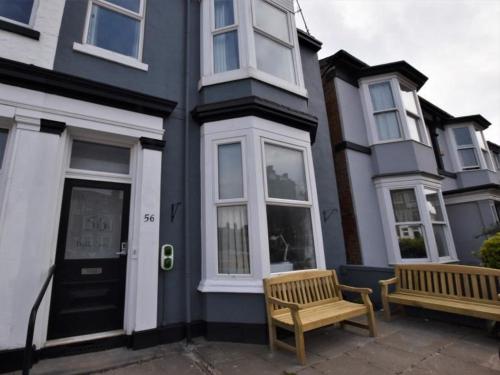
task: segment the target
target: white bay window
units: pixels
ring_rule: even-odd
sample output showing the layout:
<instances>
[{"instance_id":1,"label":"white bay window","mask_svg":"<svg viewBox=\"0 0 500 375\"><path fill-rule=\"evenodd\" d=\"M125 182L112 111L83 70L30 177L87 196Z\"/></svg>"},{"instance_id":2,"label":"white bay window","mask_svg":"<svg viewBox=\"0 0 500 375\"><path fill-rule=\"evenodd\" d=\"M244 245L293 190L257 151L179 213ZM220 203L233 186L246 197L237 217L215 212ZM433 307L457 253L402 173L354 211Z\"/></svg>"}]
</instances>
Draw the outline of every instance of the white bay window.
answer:
<instances>
[{"instance_id":1,"label":"white bay window","mask_svg":"<svg viewBox=\"0 0 500 375\"><path fill-rule=\"evenodd\" d=\"M274 273L325 267L322 238L312 160L309 133L255 117L245 117L204 124L202 130L202 149L203 232L202 246L203 272L199 290L206 292L239 292L262 293L262 278Z\"/></svg>"},{"instance_id":2,"label":"white bay window","mask_svg":"<svg viewBox=\"0 0 500 375\"><path fill-rule=\"evenodd\" d=\"M455 163L457 171L462 171L484 169L495 171L490 151L485 140L483 132L475 128L473 124L467 125L464 124L450 127L452 148L455 154Z\"/></svg>"},{"instance_id":3,"label":"white bay window","mask_svg":"<svg viewBox=\"0 0 500 375\"><path fill-rule=\"evenodd\" d=\"M373 78L365 78L360 81L360 89L363 105L365 118L369 128L368 132L371 144L399 141L408 140L413 140L429 146L429 137L426 129L415 86L401 77L390 75L388 76Z\"/></svg>"},{"instance_id":4,"label":"white bay window","mask_svg":"<svg viewBox=\"0 0 500 375\"><path fill-rule=\"evenodd\" d=\"M457 258L440 188L440 184L434 180L416 175L412 178L395 177L378 179L375 183L380 204L389 262L390 264L420 262L444 262L455 261Z\"/></svg>"},{"instance_id":5,"label":"white bay window","mask_svg":"<svg viewBox=\"0 0 500 375\"><path fill-rule=\"evenodd\" d=\"M201 20L202 34L202 77L199 86L204 86L239 79L254 78L293 92L303 96L307 96L303 79L297 33L295 27L293 2L289 0L202 0L202 16Z\"/></svg>"}]
</instances>

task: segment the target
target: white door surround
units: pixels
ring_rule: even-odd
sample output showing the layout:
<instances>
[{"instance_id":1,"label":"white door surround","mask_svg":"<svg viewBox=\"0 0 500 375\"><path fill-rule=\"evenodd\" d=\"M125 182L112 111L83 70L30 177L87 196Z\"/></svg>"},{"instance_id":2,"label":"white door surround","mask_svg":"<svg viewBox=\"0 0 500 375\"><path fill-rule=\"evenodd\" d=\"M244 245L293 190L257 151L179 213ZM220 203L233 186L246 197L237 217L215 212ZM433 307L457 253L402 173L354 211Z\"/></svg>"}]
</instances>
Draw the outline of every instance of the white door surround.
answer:
<instances>
[{"instance_id":1,"label":"white door surround","mask_svg":"<svg viewBox=\"0 0 500 375\"><path fill-rule=\"evenodd\" d=\"M163 118L105 106L13 86L0 84L0 124L9 129L9 133L0 182L0 285L7 286L0 289L0 350L24 347L29 313L49 268L55 259L62 197L65 178L74 178L129 183L131 187L131 194L124 327L125 334L157 327L158 262L161 167L162 152L141 146L140 139L144 137L157 140L163 139ZM126 175L98 172L69 170L70 151L73 139L83 140L131 148L130 173ZM35 331L34 344L39 348L44 346L46 342L51 290L50 285L39 309ZM41 118L66 123L66 129L61 135L39 132ZM153 214L158 219L153 222L141 220L145 214Z\"/></svg>"}]
</instances>

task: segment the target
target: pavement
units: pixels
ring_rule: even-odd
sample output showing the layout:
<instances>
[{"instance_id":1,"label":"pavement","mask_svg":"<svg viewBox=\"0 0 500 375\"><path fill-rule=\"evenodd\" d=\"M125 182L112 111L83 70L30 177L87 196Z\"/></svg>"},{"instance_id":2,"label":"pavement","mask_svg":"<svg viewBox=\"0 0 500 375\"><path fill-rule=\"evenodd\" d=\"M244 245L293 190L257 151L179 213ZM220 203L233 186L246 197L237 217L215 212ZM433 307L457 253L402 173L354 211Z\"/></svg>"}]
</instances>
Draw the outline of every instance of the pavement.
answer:
<instances>
[{"instance_id":1,"label":"pavement","mask_svg":"<svg viewBox=\"0 0 500 375\"><path fill-rule=\"evenodd\" d=\"M351 326L323 328L306 334L307 365L299 366L293 353L280 350L271 353L267 346L261 345L206 341L202 338L196 338L192 344L176 343L135 351L123 348L60 358L43 360L33 366L32 375L74 375L79 374L132 375L140 374L209 375L249 374L308 375L330 374L341 375L385 375L389 374L420 375L473 375L500 374L500 339L488 336L487 331L409 316L395 317L392 322L384 322L379 314L377 319L379 334L376 338L369 337L365 331Z\"/></svg>"}]
</instances>

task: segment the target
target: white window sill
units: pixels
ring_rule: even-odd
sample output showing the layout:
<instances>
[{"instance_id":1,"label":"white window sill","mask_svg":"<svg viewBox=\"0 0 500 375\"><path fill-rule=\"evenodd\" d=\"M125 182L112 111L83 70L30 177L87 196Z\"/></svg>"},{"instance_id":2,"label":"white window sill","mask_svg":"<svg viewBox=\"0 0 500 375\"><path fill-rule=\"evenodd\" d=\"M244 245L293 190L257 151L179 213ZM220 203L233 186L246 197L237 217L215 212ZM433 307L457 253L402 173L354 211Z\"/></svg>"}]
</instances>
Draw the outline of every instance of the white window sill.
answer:
<instances>
[{"instance_id":1,"label":"white window sill","mask_svg":"<svg viewBox=\"0 0 500 375\"><path fill-rule=\"evenodd\" d=\"M225 279L205 279L201 281L198 287L198 291L205 293L245 293L260 294L264 293L262 280L249 279L237 278L229 278Z\"/></svg>"},{"instance_id":2,"label":"white window sill","mask_svg":"<svg viewBox=\"0 0 500 375\"><path fill-rule=\"evenodd\" d=\"M73 44L73 50L107 60L124 65L130 67L144 71L148 71L148 65L134 58L117 53L98 47L88 44L83 44L75 42Z\"/></svg>"},{"instance_id":3,"label":"white window sill","mask_svg":"<svg viewBox=\"0 0 500 375\"><path fill-rule=\"evenodd\" d=\"M248 78L252 78L293 93L306 98L308 97L308 93L306 89L295 84L286 81L256 69L249 67L245 68L242 68L235 70L201 77L198 87L200 89L205 86L209 86L226 82L239 80Z\"/></svg>"}]
</instances>

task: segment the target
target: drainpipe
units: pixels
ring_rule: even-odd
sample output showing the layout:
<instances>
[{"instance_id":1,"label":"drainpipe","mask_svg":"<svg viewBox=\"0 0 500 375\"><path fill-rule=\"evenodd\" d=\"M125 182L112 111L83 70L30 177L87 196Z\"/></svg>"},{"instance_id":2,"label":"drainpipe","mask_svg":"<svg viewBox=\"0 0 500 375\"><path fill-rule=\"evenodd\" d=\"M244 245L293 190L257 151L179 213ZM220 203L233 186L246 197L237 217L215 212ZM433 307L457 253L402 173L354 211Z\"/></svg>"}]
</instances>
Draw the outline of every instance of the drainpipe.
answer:
<instances>
[{"instance_id":1,"label":"drainpipe","mask_svg":"<svg viewBox=\"0 0 500 375\"><path fill-rule=\"evenodd\" d=\"M191 271L190 252L189 213L189 139L190 111L189 113L190 102L189 98L190 92L190 34L191 21L190 8L190 0L186 0L185 37L185 62L184 112L184 212L184 238L185 260L185 332L187 345L191 342Z\"/></svg>"}]
</instances>

